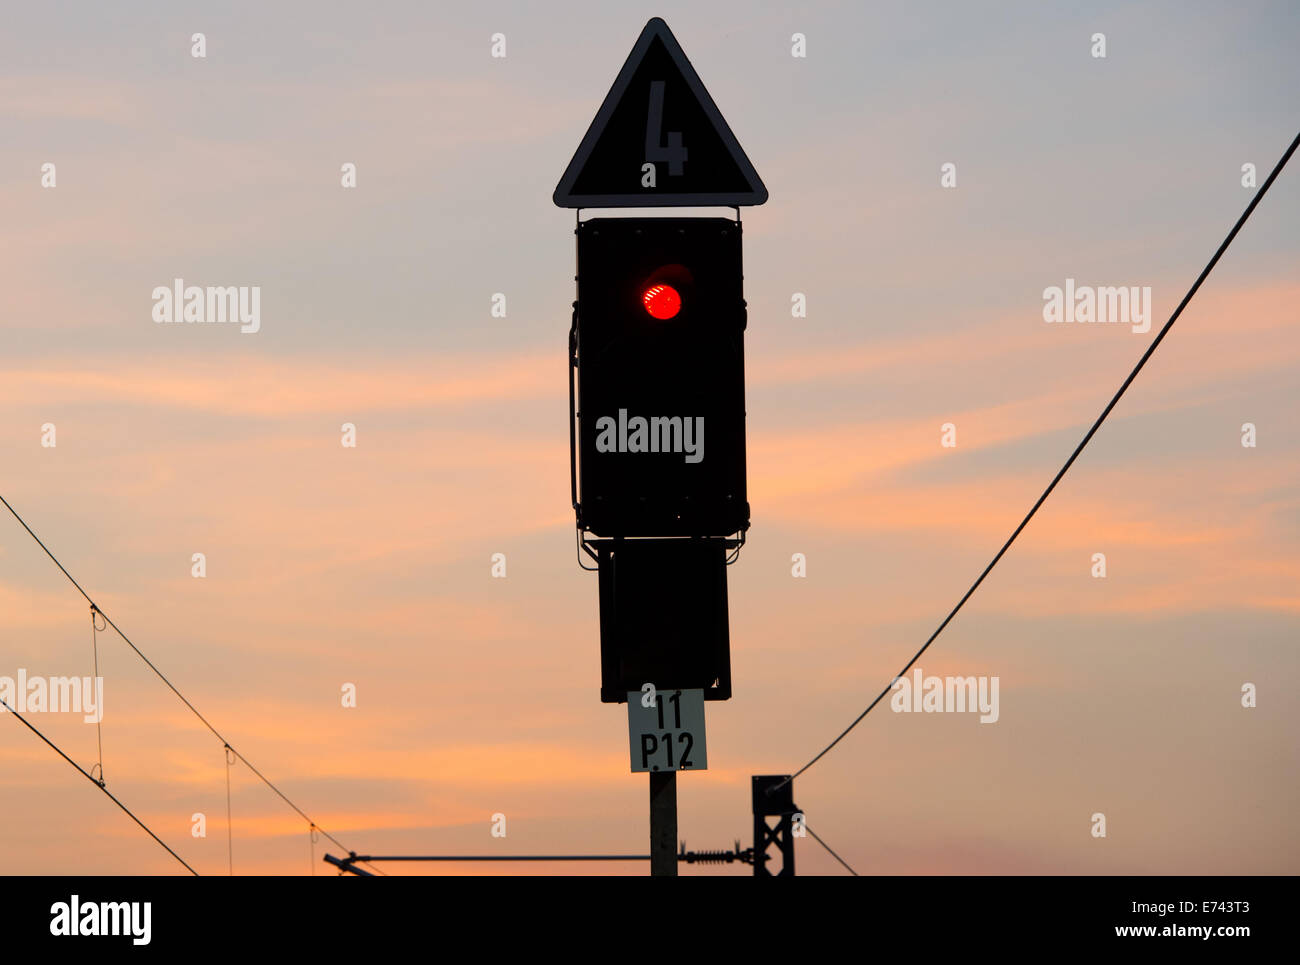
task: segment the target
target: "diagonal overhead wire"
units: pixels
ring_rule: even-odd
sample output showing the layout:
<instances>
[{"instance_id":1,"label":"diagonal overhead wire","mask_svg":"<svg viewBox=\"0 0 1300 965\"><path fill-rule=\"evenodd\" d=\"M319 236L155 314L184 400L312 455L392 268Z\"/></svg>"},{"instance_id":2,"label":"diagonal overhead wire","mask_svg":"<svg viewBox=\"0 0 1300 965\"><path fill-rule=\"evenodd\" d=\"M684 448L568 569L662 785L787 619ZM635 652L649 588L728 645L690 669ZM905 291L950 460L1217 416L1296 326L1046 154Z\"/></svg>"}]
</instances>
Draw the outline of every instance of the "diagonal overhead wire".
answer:
<instances>
[{"instance_id":1,"label":"diagonal overhead wire","mask_svg":"<svg viewBox=\"0 0 1300 965\"><path fill-rule=\"evenodd\" d=\"M812 830L805 821L804 829L833 857L846 869L854 876L860 876L851 866L832 849L827 845L825 841Z\"/></svg>"},{"instance_id":2,"label":"diagonal overhead wire","mask_svg":"<svg viewBox=\"0 0 1300 965\"><path fill-rule=\"evenodd\" d=\"M16 718L107 796L175 859L196 877L199 873L164 842L142 821L116 797L110 792L102 782L97 780L82 768L22 715L0 698L0 703L8 712L13 713Z\"/></svg>"},{"instance_id":3,"label":"diagonal overhead wire","mask_svg":"<svg viewBox=\"0 0 1300 965\"><path fill-rule=\"evenodd\" d=\"M904 676L954 618L1005 554L1083 451L1153 354L1261 201L1300 145L1300 134L1297 134L1270 174L1150 345L1066 461L1023 519L982 572L923 645L873 701L837 736L808 762L783 781L770 787L766 793L771 794L811 768L852 731L889 692L896 680Z\"/></svg>"},{"instance_id":4,"label":"diagonal overhead wire","mask_svg":"<svg viewBox=\"0 0 1300 965\"><path fill-rule=\"evenodd\" d=\"M155 674L185 705L222 744L232 754L313 828L339 847L348 850L347 846L325 830L308 815L234 747L225 738L197 709L181 692L94 601L6 499L0 494L0 501L36 542L89 604L94 612L100 616Z\"/></svg>"}]
</instances>

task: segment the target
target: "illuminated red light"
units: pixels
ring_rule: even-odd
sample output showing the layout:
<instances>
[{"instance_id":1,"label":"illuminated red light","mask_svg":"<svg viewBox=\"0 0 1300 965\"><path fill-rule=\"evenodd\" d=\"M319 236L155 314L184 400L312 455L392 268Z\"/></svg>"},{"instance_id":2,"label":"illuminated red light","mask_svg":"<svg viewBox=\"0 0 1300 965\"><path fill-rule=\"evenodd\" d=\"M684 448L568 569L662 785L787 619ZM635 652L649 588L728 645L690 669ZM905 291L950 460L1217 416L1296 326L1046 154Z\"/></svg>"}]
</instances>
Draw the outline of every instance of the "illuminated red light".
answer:
<instances>
[{"instance_id":1,"label":"illuminated red light","mask_svg":"<svg viewBox=\"0 0 1300 965\"><path fill-rule=\"evenodd\" d=\"M681 309L681 298L677 290L666 284L655 284L646 289L643 295L643 302L648 313L653 317L660 320L666 320L675 317Z\"/></svg>"}]
</instances>

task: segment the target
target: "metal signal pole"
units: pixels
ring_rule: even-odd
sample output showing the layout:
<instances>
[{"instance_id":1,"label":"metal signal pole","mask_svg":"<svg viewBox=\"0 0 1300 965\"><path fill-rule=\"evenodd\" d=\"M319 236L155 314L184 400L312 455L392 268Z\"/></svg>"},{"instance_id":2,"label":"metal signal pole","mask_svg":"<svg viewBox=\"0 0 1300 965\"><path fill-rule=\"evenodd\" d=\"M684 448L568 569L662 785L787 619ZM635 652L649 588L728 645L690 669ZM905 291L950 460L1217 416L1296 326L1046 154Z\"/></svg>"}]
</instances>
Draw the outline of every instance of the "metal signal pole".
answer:
<instances>
[{"instance_id":1,"label":"metal signal pole","mask_svg":"<svg viewBox=\"0 0 1300 965\"><path fill-rule=\"evenodd\" d=\"M678 827L678 819L676 785L676 771L649 772L650 806L650 844L651 876L676 876L678 861L676 846Z\"/></svg>"}]
</instances>

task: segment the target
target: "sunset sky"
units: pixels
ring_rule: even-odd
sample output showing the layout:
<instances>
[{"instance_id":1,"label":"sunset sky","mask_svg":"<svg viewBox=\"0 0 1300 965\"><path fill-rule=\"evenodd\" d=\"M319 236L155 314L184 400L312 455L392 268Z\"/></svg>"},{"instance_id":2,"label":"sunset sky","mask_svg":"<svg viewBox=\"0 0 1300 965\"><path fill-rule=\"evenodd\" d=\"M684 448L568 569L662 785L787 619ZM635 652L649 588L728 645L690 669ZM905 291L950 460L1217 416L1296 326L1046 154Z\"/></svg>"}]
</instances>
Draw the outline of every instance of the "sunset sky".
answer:
<instances>
[{"instance_id":1,"label":"sunset sky","mask_svg":"<svg viewBox=\"0 0 1300 965\"><path fill-rule=\"evenodd\" d=\"M665 18L771 192L767 205L744 210L750 540L729 573L734 699L708 705L708 770L679 777L680 835L693 850L750 844L750 776L797 770L867 706L936 627L1049 482L1253 196L1241 168L1254 163L1260 185L1300 127L1300 11L1289 3L908 4L596 3L26 4L0 35L0 490L82 586L226 738L326 830L361 854L635 853L647 850L646 776L628 772L626 708L600 704L596 577L578 569L569 501L566 348L573 291L573 212L554 207L550 194L647 18ZM794 786L810 826L862 874L1292 874L1300 872L1300 652L1300 161L1293 161L1096 438L1015 546L919 664L927 674L997 675L1001 719L877 710ZM227 874L226 771L221 744L112 632L99 635L107 787L202 874ZM184 870L97 790L16 721L0 713L0 872L170 875ZM0 676L92 674L87 604L13 517L0 510ZM332 874L303 821L241 764L231 769L236 874ZM152 291L178 278L195 285L261 286L261 329L154 323ZM1152 326L1046 324L1044 288L1078 284L1152 288ZM28 718L86 770L97 761L95 728L75 714ZM645 873L630 866L388 866L388 873ZM800 874L845 873L811 838L798 842ZM345 162L357 164L357 188L339 186ZM506 554L508 577L491 578L492 554ZM942 164L956 164L957 187L940 187ZM793 33L807 35L807 58L791 57ZM807 318L791 317L792 294L806 294ZM207 578L191 577L192 554L206 554ZM791 577L792 554L807 556L807 578ZM356 684L357 708L340 706L343 684ZM208 56L191 57L191 34L202 31ZM506 35L507 57L490 56L492 34ZM746 874L724 865L682 873Z\"/></svg>"}]
</instances>

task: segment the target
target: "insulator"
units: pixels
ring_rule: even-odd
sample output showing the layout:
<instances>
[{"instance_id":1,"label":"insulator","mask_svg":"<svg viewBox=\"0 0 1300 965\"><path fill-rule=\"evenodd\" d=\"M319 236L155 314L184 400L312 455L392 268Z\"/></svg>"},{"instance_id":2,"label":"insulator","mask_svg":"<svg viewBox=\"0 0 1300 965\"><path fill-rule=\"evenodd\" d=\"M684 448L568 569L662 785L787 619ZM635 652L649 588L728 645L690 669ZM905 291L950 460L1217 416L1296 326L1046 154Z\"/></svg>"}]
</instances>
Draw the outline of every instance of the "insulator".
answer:
<instances>
[{"instance_id":1,"label":"insulator","mask_svg":"<svg viewBox=\"0 0 1300 965\"><path fill-rule=\"evenodd\" d=\"M687 858L689 863L700 863L704 864L713 863L730 863L735 861L735 853L728 851L701 851L699 852L689 852Z\"/></svg>"}]
</instances>

